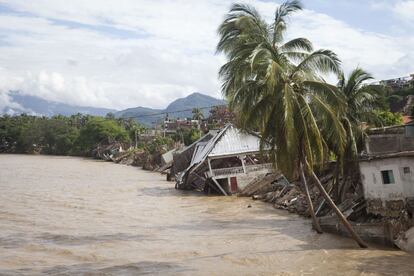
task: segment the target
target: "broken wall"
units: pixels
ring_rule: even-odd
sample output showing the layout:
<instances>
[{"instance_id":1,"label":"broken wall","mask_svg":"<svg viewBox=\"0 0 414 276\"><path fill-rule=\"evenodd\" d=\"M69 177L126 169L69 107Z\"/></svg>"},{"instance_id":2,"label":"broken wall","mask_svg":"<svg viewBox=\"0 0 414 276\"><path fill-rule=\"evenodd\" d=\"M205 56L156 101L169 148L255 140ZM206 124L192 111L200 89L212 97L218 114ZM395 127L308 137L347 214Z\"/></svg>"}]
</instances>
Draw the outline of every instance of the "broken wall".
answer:
<instances>
[{"instance_id":1,"label":"broken wall","mask_svg":"<svg viewBox=\"0 0 414 276\"><path fill-rule=\"evenodd\" d=\"M374 155L390 153L394 153L406 151L414 151L414 136L407 136L403 133L397 133L395 134L380 134L370 135L366 142L366 150L369 155Z\"/></svg>"}]
</instances>

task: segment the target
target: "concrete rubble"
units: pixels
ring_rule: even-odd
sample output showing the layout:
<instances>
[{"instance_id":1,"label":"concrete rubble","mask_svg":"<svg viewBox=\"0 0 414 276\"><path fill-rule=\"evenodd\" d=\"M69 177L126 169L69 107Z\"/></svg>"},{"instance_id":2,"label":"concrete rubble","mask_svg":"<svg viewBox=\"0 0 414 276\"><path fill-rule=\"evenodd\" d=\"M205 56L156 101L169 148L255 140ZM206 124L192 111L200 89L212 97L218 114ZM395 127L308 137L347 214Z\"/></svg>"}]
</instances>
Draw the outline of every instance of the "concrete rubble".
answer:
<instances>
[{"instance_id":1,"label":"concrete rubble","mask_svg":"<svg viewBox=\"0 0 414 276\"><path fill-rule=\"evenodd\" d=\"M414 201L389 201L385 203L380 200L370 199L365 199L361 183L357 179L345 190L341 199L336 205L350 223L355 230L364 240L395 246L407 251L414 251ZM211 140L218 136L220 132L210 132L191 145L181 150L163 148L151 153L142 149L123 150L123 145L117 143L99 146L94 152L95 157L117 163L141 167L146 170L158 171L167 175L167 180L181 179L181 175L193 164L193 160L202 152ZM257 173L255 177L246 185L237 191L237 196L246 196L272 204L275 208L285 210L306 217L310 217L308 202L305 193L305 188L299 180L288 181L283 175L272 170L272 172ZM313 182L309 181L309 194L314 206L316 216L323 231L348 235L347 231L340 222L321 194L319 190ZM319 178L324 188L333 197L334 180L332 167L319 174ZM193 186L199 182L200 187L211 187L215 186L204 171L208 170L208 166L200 167L205 170L200 174L194 173L197 177L189 181ZM233 159L227 159L220 164L216 159L213 164L222 166L226 168L232 167ZM219 190L215 189L214 193L221 194Z\"/></svg>"},{"instance_id":2,"label":"concrete rubble","mask_svg":"<svg viewBox=\"0 0 414 276\"><path fill-rule=\"evenodd\" d=\"M145 170L164 172L167 173L167 170L169 170L172 164L172 160L169 160L167 154L167 159L169 163L165 163L165 158L163 158L163 154L168 153L172 154L172 152L169 152L165 149L158 150L153 153L149 153L149 152L142 149L132 149L124 150L123 145L119 143L113 143L109 145L99 145L92 153L95 158L113 162L121 164L134 166L141 167Z\"/></svg>"},{"instance_id":3,"label":"concrete rubble","mask_svg":"<svg viewBox=\"0 0 414 276\"><path fill-rule=\"evenodd\" d=\"M391 246L397 246L402 249L410 251L414 250L414 222L412 210L407 206L399 210L398 215L393 207L392 216L375 215L367 212L367 202L359 191L355 191L346 193L346 199L337 206L351 223L359 235L365 240ZM306 217L310 217L308 204L301 183L297 181L290 183L281 180L280 175L274 174L270 174L254 179L238 196L250 196L254 200L260 200L272 204L275 208L285 210ZM315 207L315 211L321 226L324 231L338 233L342 235L349 235L327 204L324 204L324 200L316 187L310 185L310 195ZM332 174L328 173L320 177L322 183L328 191L332 184Z\"/></svg>"},{"instance_id":4,"label":"concrete rubble","mask_svg":"<svg viewBox=\"0 0 414 276\"><path fill-rule=\"evenodd\" d=\"M414 252L414 227L411 227L410 229L402 233L401 234L396 240L395 243L400 249L410 252Z\"/></svg>"}]
</instances>

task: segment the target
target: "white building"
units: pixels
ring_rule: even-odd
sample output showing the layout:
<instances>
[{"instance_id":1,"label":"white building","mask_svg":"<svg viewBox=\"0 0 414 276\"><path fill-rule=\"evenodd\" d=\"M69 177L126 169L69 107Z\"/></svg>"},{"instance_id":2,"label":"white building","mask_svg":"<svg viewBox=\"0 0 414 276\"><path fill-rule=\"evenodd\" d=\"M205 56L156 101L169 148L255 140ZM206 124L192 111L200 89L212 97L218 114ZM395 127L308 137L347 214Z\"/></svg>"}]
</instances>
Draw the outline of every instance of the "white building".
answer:
<instances>
[{"instance_id":1,"label":"white building","mask_svg":"<svg viewBox=\"0 0 414 276\"><path fill-rule=\"evenodd\" d=\"M254 134L242 132L230 124L229 124L208 141L200 142L196 144L190 165L177 179L177 187L185 189L193 188L199 190L203 190L210 187L225 195L239 192L241 190L256 177L273 171L271 164L259 161L260 157L260 137Z\"/></svg>"},{"instance_id":2,"label":"white building","mask_svg":"<svg viewBox=\"0 0 414 276\"><path fill-rule=\"evenodd\" d=\"M380 214L390 216L398 216L401 209L405 207L407 203L414 199L414 136L411 135L411 125L374 130L369 136L366 143L366 148L367 154L364 158L360 159L359 164L364 191L364 195L367 202L367 209L369 213Z\"/></svg>"}]
</instances>

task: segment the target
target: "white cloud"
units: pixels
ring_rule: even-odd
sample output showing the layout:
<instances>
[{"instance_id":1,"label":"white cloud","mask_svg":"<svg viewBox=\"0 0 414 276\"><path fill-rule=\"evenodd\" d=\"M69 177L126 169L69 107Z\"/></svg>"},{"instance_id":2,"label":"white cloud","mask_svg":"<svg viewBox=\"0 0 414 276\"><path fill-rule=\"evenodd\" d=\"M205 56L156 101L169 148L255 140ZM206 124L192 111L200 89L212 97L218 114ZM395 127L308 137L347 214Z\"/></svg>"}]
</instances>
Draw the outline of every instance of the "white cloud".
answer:
<instances>
[{"instance_id":1,"label":"white cloud","mask_svg":"<svg viewBox=\"0 0 414 276\"><path fill-rule=\"evenodd\" d=\"M394 77L409 74L414 68L409 66L403 66L400 62L405 55L414 64L414 59L406 55L414 46L414 39L405 37L396 37L355 29L344 23L326 15L320 14L310 11L306 11L297 16L301 19L293 21L291 32L297 35L307 37L315 43L316 47L331 49L338 54L343 62L344 70L348 72L357 66L359 66L373 73L376 78L380 79Z\"/></svg>"},{"instance_id":2,"label":"white cloud","mask_svg":"<svg viewBox=\"0 0 414 276\"><path fill-rule=\"evenodd\" d=\"M414 24L414 1L412 0L402 0L404 1L399 1L394 5L393 10L397 16L398 16L402 19Z\"/></svg>"},{"instance_id":3,"label":"white cloud","mask_svg":"<svg viewBox=\"0 0 414 276\"><path fill-rule=\"evenodd\" d=\"M0 110L4 113L9 115L13 115L17 113L20 113L23 109L24 111L23 107L16 103L12 101L11 97L9 96L8 92L0 90Z\"/></svg>"},{"instance_id":4,"label":"white cloud","mask_svg":"<svg viewBox=\"0 0 414 276\"><path fill-rule=\"evenodd\" d=\"M44 0L32 1L18 0L8 1L0 0L2 4L19 13L0 13L0 76L0 90L10 89L21 90L25 93L71 104L116 108L120 109L135 106L165 107L171 100L197 91L220 97L220 86L217 77L218 69L224 58L214 54L217 41L216 29L230 6L231 1L201 1L180 0L174 1L129 0L107 1L90 0L52 1ZM414 57L408 54L414 47L414 39L410 37L389 36L356 29L327 15L307 10L292 17L289 37L304 36L310 38L317 47L332 49L339 54L347 71L358 65L370 71L378 78L385 78L407 74L413 70ZM270 21L276 7L275 3L250 0Z\"/></svg>"}]
</instances>

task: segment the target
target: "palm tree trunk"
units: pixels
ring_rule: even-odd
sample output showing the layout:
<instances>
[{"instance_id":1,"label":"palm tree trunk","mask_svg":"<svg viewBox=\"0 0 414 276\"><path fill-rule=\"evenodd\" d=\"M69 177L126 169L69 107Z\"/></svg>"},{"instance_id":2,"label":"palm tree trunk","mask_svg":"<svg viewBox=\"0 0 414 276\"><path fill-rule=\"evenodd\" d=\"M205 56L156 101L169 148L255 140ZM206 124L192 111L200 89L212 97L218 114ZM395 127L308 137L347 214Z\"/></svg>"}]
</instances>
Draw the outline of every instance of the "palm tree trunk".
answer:
<instances>
[{"instance_id":1,"label":"palm tree trunk","mask_svg":"<svg viewBox=\"0 0 414 276\"><path fill-rule=\"evenodd\" d=\"M340 182L339 177L340 179L340 167L338 157L335 165L335 169L334 173L335 173L333 181L333 195L335 202L338 202L339 200Z\"/></svg>"},{"instance_id":2,"label":"palm tree trunk","mask_svg":"<svg viewBox=\"0 0 414 276\"><path fill-rule=\"evenodd\" d=\"M312 170L312 178L314 179L317 186L325 199L333 210L334 210L338 217L351 235L352 237L358 244L361 248L366 248L368 247L366 243L362 240L354 230L351 225L347 220L345 217L332 200L329 195L324 188L319 179L316 175Z\"/></svg>"},{"instance_id":3,"label":"palm tree trunk","mask_svg":"<svg viewBox=\"0 0 414 276\"><path fill-rule=\"evenodd\" d=\"M345 200L345 196L349 186L349 176L345 174L344 174L342 182L341 189L339 191L339 203L341 203Z\"/></svg>"},{"instance_id":4,"label":"palm tree trunk","mask_svg":"<svg viewBox=\"0 0 414 276\"><path fill-rule=\"evenodd\" d=\"M305 187L306 197L308 203L310 215L311 215L313 223L313 226L317 233L322 234L323 232L321 228L318 220L315 214L313 204L311 199L307 182L304 171L303 164L304 163L300 162L300 175L301 181Z\"/></svg>"}]
</instances>

